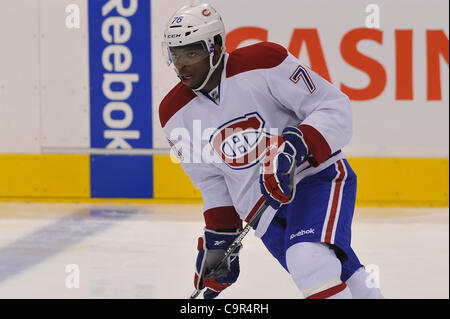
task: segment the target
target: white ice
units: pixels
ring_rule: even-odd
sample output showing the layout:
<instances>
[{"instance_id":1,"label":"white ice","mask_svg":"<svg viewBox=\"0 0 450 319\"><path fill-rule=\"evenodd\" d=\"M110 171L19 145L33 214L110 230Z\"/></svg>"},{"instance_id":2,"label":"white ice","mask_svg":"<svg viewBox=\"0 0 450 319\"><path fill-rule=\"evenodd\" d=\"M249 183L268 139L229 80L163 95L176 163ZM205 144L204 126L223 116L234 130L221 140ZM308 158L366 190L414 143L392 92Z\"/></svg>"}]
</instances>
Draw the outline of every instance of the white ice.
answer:
<instances>
[{"instance_id":1,"label":"white ice","mask_svg":"<svg viewBox=\"0 0 450 319\"><path fill-rule=\"evenodd\" d=\"M203 232L202 206L198 204L77 204L55 203L25 203L3 202L0 206L0 298L166 298L185 299L192 293L197 237ZM362 263L378 271L380 288L386 298L449 298L449 208L369 208L357 207L353 226L352 245ZM251 231L244 240L244 247L241 253L241 273L238 282L221 294L221 298L275 298L292 299L302 297L289 276ZM80 283L77 289L77 275Z\"/></svg>"}]
</instances>

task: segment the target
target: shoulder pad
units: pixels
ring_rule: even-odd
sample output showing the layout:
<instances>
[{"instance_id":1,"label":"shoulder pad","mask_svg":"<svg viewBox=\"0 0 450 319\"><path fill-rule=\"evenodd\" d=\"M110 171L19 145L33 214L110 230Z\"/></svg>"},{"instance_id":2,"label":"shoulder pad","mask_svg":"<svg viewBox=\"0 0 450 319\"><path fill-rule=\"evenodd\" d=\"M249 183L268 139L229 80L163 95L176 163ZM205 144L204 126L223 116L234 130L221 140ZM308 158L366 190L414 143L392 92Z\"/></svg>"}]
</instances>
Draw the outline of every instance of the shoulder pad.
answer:
<instances>
[{"instance_id":1,"label":"shoulder pad","mask_svg":"<svg viewBox=\"0 0 450 319\"><path fill-rule=\"evenodd\" d=\"M160 104L159 111L160 122L162 127L164 127L171 117L175 114L197 96L192 90L180 82L167 94Z\"/></svg>"},{"instance_id":2,"label":"shoulder pad","mask_svg":"<svg viewBox=\"0 0 450 319\"><path fill-rule=\"evenodd\" d=\"M275 43L267 42L262 42L237 49L230 53L228 59L226 67L226 76L229 77L248 71L259 69L266 69L275 67L281 64L288 55L288 51L283 47Z\"/></svg>"}]
</instances>

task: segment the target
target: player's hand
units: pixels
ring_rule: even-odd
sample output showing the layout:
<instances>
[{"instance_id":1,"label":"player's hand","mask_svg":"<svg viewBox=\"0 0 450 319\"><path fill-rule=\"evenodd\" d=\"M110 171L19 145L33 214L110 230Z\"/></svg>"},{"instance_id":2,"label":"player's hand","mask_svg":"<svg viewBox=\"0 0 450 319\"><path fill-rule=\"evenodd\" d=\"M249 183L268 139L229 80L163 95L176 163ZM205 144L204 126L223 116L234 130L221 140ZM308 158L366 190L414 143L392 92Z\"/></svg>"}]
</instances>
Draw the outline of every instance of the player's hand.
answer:
<instances>
[{"instance_id":1,"label":"player's hand","mask_svg":"<svg viewBox=\"0 0 450 319\"><path fill-rule=\"evenodd\" d=\"M239 260L238 254L241 246L237 247L228 259L226 263L215 273L211 274L212 269L221 261L224 256L227 249L238 235L239 231L233 232L218 232L206 229L205 230L204 236L198 238L198 254L196 264L196 271L194 279L194 285L196 289L208 288L203 295L205 299L211 299L217 297L219 293L228 287L236 281L240 273Z\"/></svg>"},{"instance_id":2,"label":"player's hand","mask_svg":"<svg viewBox=\"0 0 450 319\"><path fill-rule=\"evenodd\" d=\"M308 149L304 140L303 135L299 129L295 127L286 127L283 131L281 136L275 136L271 138L268 146L260 177L260 185L261 191L265 199L274 209L278 209L281 204L287 204L294 198L295 192L294 172L296 167L300 165L305 160L308 153Z\"/></svg>"}]
</instances>

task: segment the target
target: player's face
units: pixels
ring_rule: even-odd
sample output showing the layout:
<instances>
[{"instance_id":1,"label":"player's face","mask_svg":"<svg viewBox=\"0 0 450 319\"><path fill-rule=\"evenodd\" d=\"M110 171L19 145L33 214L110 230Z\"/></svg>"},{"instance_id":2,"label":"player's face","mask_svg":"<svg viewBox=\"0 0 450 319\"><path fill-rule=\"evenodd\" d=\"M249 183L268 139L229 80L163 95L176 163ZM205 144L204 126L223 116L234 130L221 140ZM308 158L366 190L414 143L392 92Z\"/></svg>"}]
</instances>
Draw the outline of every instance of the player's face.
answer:
<instances>
[{"instance_id":1,"label":"player's face","mask_svg":"<svg viewBox=\"0 0 450 319\"><path fill-rule=\"evenodd\" d=\"M203 82L207 75L210 67L209 58L209 53L202 43L193 43L195 44L179 47L174 47L170 48L170 57L174 64L177 70L178 76L184 85L185 85L192 89L199 87Z\"/></svg>"}]
</instances>

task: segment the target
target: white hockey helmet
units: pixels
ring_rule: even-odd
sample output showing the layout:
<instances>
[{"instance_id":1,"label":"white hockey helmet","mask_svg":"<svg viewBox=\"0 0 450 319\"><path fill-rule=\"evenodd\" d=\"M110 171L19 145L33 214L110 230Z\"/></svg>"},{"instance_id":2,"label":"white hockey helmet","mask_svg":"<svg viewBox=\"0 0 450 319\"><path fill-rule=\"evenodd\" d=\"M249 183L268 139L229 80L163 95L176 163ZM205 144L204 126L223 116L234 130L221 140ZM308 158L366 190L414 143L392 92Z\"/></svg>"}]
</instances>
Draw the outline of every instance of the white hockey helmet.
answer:
<instances>
[{"instance_id":1,"label":"white hockey helmet","mask_svg":"<svg viewBox=\"0 0 450 319\"><path fill-rule=\"evenodd\" d=\"M168 65L174 62L174 58L170 49L172 47L180 47L195 43L202 43L205 54L203 58L210 56L210 71L204 82L197 90L202 89L220 62L225 51L225 28L221 17L215 9L209 4L204 3L202 4L192 4L181 7L170 19L166 27L162 44L164 56ZM216 64L213 64L213 58L215 45L214 38L219 35L221 39L221 55Z\"/></svg>"}]
</instances>

